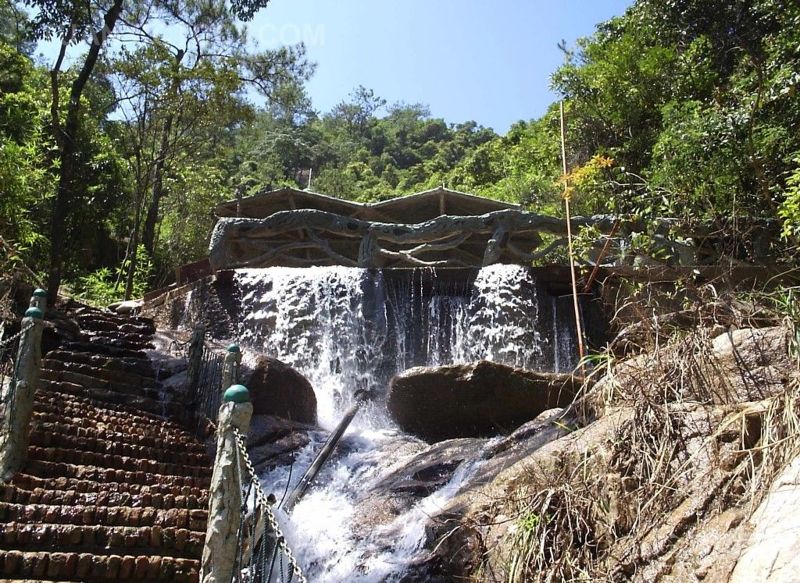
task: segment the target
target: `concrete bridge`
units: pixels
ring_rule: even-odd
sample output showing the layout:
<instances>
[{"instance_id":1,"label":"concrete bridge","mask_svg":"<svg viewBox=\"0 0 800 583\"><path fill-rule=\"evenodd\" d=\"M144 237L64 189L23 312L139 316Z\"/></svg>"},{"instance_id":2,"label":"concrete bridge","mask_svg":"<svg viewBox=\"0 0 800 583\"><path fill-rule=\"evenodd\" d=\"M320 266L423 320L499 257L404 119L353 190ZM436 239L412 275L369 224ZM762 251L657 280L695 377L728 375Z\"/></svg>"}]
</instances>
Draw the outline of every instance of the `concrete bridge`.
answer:
<instances>
[{"instance_id":1,"label":"concrete bridge","mask_svg":"<svg viewBox=\"0 0 800 583\"><path fill-rule=\"evenodd\" d=\"M209 253L211 271L247 267L341 265L369 268L426 267L480 267L496 263L535 264L566 264L567 228L565 219L524 210L517 205L441 188L374 203L360 203L293 189L276 190L219 205L215 210L219 219L212 234ZM666 218L649 221L636 217L604 215L572 218L571 225L580 249L578 261L590 265L620 266L641 265L684 266L714 265L724 258L739 264L771 264L780 256L780 225L775 221L752 219L692 223Z\"/></svg>"}]
</instances>

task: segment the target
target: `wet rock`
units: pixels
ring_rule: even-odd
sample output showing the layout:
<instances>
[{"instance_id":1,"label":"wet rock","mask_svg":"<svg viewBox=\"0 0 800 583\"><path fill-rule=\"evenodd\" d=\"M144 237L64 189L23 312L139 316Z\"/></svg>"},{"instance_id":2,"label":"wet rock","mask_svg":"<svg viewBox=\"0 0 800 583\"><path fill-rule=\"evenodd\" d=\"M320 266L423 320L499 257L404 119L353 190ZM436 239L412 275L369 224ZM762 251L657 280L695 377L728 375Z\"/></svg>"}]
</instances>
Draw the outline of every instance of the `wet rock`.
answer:
<instances>
[{"instance_id":1,"label":"wet rock","mask_svg":"<svg viewBox=\"0 0 800 583\"><path fill-rule=\"evenodd\" d=\"M144 301L140 299L138 300L132 300L117 302L109 305L108 309L119 314L133 314L142 308Z\"/></svg>"},{"instance_id":2,"label":"wet rock","mask_svg":"<svg viewBox=\"0 0 800 583\"><path fill-rule=\"evenodd\" d=\"M439 442L428 447L401 466L390 473L372 488L373 493L379 493L394 497L398 496L423 497L429 495L443 486L450 480L458 467L467 460L476 458L486 440L474 438L463 438Z\"/></svg>"},{"instance_id":3,"label":"wet rock","mask_svg":"<svg viewBox=\"0 0 800 583\"><path fill-rule=\"evenodd\" d=\"M244 384L248 387L254 408L254 415L272 415L302 423L316 423L317 408L316 397L309 381L301 374L286 364L276 359L262 355L257 358L249 374L244 376Z\"/></svg>"},{"instance_id":4,"label":"wet rock","mask_svg":"<svg viewBox=\"0 0 800 583\"><path fill-rule=\"evenodd\" d=\"M438 515L436 521L432 521L426 528L426 540L438 542L431 550L421 554L407 569L400 583L443 583L462 580L469 580L469 574L476 572L486 551L481 535L478 529L460 522L460 517L456 516Z\"/></svg>"},{"instance_id":5,"label":"wet rock","mask_svg":"<svg viewBox=\"0 0 800 583\"><path fill-rule=\"evenodd\" d=\"M510 432L548 409L565 405L571 402L580 384L580 380L568 374L542 373L513 368L493 362L482 361L472 364L410 369L392 379L388 399L388 408L392 417L402 429L431 442L458 437L478 437Z\"/></svg>"},{"instance_id":6,"label":"wet rock","mask_svg":"<svg viewBox=\"0 0 800 583\"><path fill-rule=\"evenodd\" d=\"M436 495L444 487L451 488L461 503L447 506L444 513L427 512L418 519L425 521L425 550L408 570L404 581L454 581L471 572L480 556L477 533L460 520L470 512L472 505L489 504L491 499L481 497L479 493L499 475L514 464L531 456L539 449L569 432L569 421L564 419L562 409L548 411L518 429L514 434L502 439L461 438L443 441L428 445L413 438L400 436L385 446L378 455L392 460L381 479L370 485L357 500L357 511L353 518L353 530L356 537L367 538L379 548L392 549L407 524L399 518L430 495Z\"/></svg>"},{"instance_id":7,"label":"wet rock","mask_svg":"<svg viewBox=\"0 0 800 583\"><path fill-rule=\"evenodd\" d=\"M310 442L309 432L320 430L317 426L307 424L292 422L283 418L270 415L254 415L251 420L247 444L249 454L257 471L263 472L278 466L292 463L296 453Z\"/></svg>"}]
</instances>

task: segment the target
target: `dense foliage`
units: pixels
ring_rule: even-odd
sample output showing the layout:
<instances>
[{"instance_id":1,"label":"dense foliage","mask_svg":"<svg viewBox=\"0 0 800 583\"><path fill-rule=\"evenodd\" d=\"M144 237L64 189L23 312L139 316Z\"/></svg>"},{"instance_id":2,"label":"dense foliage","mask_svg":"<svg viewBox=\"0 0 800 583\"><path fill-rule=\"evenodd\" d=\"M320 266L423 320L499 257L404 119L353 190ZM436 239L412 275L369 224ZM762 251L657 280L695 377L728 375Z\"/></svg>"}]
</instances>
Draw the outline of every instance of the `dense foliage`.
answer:
<instances>
[{"instance_id":1,"label":"dense foliage","mask_svg":"<svg viewBox=\"0 0 800 583\"><path fill-rule=\"evenodd\" d=\"M390 103L362 86L328 112L316 112L303 87L314 71L302 45L254 53L241 22L268 2L228 3L223 0L117 0L91 4L27 0L29 18L22 4L4 0L0 6L0 231L3 269L22 261L43 274L58 257L66 280L83 291L106 282L112 296L139 291L146 276L154 286L167 282L174 267L202 256L213 220L211 209L222 200L287 185L352 199L371 200L442 186L523 204L543 212L561 213L562 188L558 103L539 119L518 122L503 136L474 122L452 123L433 117L422 104ZM570 195L578 212L614 212L706 218L758 216L782 220L786 238L797 239L800 224L800 5L783 0L637 0L623 16L607 21L565 54L565 64L553 73L552 83L565 100ZM38 39L61 40L62 52L53 64L39 65L30 58Z\"/></svg>"}]
</instances>

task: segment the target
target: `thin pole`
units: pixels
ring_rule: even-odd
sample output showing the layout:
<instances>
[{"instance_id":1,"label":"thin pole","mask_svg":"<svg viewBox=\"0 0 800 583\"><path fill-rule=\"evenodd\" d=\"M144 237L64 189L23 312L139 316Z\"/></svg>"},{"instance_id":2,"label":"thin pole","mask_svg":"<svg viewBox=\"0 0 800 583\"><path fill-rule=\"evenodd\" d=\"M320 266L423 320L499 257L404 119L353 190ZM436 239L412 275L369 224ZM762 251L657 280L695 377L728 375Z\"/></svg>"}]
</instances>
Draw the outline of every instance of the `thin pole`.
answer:
<instances>
[{"instance_id":1,"label":"thin pole","mask_svg":"<svg viewBox=\"0 0 800 583\"><path fill-rule=\"evenodd\" d=\"M614 224L606 240L588 280L584 286L583 293L587 293L590 291L599 271L603 259L606 255L610 247L611 243L620 223L620 219L617 219Z\"/></svg>"},{"instance_id":2,"label":"thin pole","mask_svg":"<svg viewBox=\"0 0 800 583\"><path fill-rule=\"evenodd\" d=\"M560 105L561 152L564 181L564 196L568 245L573 300L577 337L578 349L581 369L583 372L583 361L585 354L583 340L583 334L581 322L577 288L576 273L573 250L570 209L570 194L568 190L568 185L565 134L565 123L564 104L561 100Z\"/></svg>"},{"instance_id":3,"label":"thin pole","mask_svg":"<svg viewBox=\"0 0 800 583\"><path fill-rule=\"evenodd\" d=\"M312 484L315 478L332 453L354 417L360 409L361 403L359 402L349 410L334 431L329 437L321 450L299 482L288 496L284 500L281 506L286 512L290 512L297 503L301 499Z\"/></svg>"}]
</instances>

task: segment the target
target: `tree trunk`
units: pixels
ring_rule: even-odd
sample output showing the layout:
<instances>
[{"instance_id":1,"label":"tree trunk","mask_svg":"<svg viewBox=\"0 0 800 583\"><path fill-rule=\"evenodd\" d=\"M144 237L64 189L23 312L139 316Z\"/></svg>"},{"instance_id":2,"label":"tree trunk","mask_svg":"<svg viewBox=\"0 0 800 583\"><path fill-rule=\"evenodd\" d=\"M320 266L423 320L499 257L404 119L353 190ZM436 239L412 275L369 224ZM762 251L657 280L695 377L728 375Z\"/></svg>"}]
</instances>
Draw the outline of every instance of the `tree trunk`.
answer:
<instances>
[{"instance_id":1,"label":"tree trunk","mask_svg":"<svg viewBox=\"0 0 800 583\"><path fill-rule=\"evenodd\" d=\"M79 74L72 84L68 106L65 126L55 141L62 144L59 154L60 161L59 180L53 211L50 236L51 241L50 261L47 286L50 299L54 306L61 282L64 258L64 246L66 238L66 223L75 194L75 185L78 175L75 140L80 124L80 102L82 94L95 66L104 41L111 34L121 12L123 0L115 0L104 16L104 27L96 33Z\"/></svg>"},{"instance_id":2,"label":"tree trunk","mask_svg":"<svg viewBox=\"0 0 800 583\"><path fill-rule=\"evenodd\" d=\"M139 234L140 210L137 208L135 223L131 241L130 242L130 251L128 257L129 261L127 266L126 281L124 296L124 300L126 301L130 300L133 292L134 278L137 266L137 253L139 242L138 238Z\"/></svg>"},{"instance_id":3,"label":"tree trunk","mask_svg":"<svg viewBox=\"0 0 800 583\"><path fill-rule=\"evenodd\" d=\"M160 143L158 155L153 171L153 180L152 195L144 224L142 238L142 243L150 256L152 256L154 251L156 227L158 220L160 201L163 197L163 174L173 120L173 116L171 113L165 121Z\"/></svg>"},{"instance_id":4,"label":"tree trunk","mask_svg":"<svg viewBox=\"0 0 800 583\"><path fill-rule=\"evenodd\" d=\"M142 243L149 255L153 257L156 235L156 227L158 220L160 202L164 195L163 184L164 167L170 146L170 136L176 113L172 110L167 116L164 122L158 153L153 170L153 180L152 194L144 224L142 236ZM175 99L180 87L179 70L186 51L179 50L175 56L173 76L169 89L168 102L172 108L175 104Z\"/></svg>"}]
</instances>

